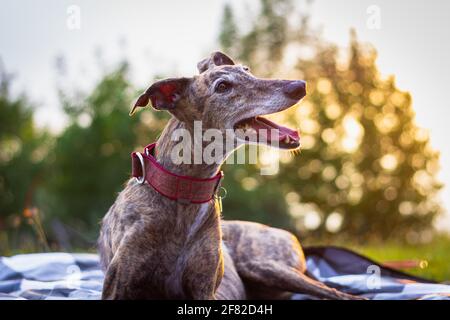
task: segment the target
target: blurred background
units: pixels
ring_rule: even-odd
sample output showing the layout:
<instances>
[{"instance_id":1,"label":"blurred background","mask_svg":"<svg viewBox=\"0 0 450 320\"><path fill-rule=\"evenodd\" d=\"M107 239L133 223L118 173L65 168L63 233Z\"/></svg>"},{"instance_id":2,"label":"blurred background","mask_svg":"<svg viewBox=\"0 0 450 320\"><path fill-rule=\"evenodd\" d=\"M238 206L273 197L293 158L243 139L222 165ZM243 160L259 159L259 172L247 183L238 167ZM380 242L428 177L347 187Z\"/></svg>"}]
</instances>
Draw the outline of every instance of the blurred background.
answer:
<instances>
[{"instance_id":1,"label":"blurred background","mask_svg":"<svg viewBox=\"0 0 450 320\"><path fill-rule=\"evenodd\" d=\"M224 218L257 221L294 232L305 245L331 244L344 246L394 266L408 266L410 272L438 280L450 280L450 216L446 209L450 206L450 192L446 185L450 181L449 108L448 104L450 57L450 1L325 1L280 0L206 1L60 1L2 0L0 14L0 255L39 251L94 251L100 221L130 174L130 153L155 140L169 118L163 113L144 109L131 119L128 112L132 102L144 88L157 78L196 74L196 63L216 50L222 50L239 62L248 65L256 76L307 80L308 96L297 107L274 117L288 125L298 127L302 136L302 152L296 155L284 152L261 158L261 162L280 161L278 175L261 177L258 165L224 165L228 198L224 202Z\"/></svg>"}]
</instances>

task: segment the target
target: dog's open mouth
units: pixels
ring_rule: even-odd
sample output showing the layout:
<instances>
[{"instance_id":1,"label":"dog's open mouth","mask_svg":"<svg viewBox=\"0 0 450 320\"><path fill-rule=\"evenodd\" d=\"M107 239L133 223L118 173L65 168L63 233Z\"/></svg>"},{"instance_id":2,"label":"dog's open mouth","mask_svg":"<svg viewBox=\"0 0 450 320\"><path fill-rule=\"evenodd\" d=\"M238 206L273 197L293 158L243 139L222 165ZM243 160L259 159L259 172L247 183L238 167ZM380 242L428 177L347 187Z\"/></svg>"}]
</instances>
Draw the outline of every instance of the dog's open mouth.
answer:
<instances>
[{"instance_id":1,"label":"dog's open mouth","mask_svg":"<svg viewBox=\"0 0 450 320\"><path fill-rule=\"evenodd\" d=\"M234 127L236 135L239 139L251 142L262 143L282 149L290 150L299 148L300 144L300 139L298 131L277 124L267 119L260 116L256 116L239 121Z\"/></svg>"}]
</instances>

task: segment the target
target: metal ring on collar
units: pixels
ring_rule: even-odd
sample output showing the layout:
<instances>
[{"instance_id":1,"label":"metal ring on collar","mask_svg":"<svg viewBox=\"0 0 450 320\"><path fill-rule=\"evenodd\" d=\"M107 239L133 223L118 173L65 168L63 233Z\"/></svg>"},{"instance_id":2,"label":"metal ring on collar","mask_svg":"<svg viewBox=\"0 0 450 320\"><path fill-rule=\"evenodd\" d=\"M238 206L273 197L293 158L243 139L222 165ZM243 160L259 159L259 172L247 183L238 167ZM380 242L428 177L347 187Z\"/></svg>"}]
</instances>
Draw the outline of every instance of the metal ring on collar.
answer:
<instances>
[{"instance_id":1,"label":"metal ring on collar","mask_svg":"<svg viewBox=\"0 0 450 320\"><path fill-rule=\"evenodd\" d=\"M140 152L136 152L136 154L140 161L141 165L142 172L142 176L138 178L137 176L136 178L137 182L144 185L146 176L145 163L142 154Z\"/></svg>"}]
</instances>

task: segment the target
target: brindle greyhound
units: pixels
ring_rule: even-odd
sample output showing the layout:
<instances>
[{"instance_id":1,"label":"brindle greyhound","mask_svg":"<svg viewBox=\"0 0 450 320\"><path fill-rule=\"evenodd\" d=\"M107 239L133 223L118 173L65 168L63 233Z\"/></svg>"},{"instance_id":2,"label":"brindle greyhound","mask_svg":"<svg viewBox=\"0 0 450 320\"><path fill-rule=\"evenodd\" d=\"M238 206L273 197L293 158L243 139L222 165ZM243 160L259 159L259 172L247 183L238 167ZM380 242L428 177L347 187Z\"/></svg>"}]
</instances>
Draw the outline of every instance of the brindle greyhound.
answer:
<instances>
[{"instance_id":1,"label":"brindle greyhound","mask_svg":"<svg viewBox=\"0 0 450 320\"><path fill-rule=\"evenodd\" d=\"M103 266L106 272L102 299L207 299L286 298L293 293L305 293L327 299L362 299L328 287L306 276L305 258L299 241L290 233L255 223L234 221L221 221L219 207L214 200L199 204L173 200L164 196L150 185L138 183L135 179L131 179L103 219L99 241L99 250ZM228 129L253 128L258 134L263 129L279 129L279 149L295 149L299 147L299 138L296 131L278 125L260 116L282 111L294 105L306 95L304 81L268 80L255 78L247 68L236 64L223 53L217 52L198 64L200 74L191 78L168 79L154 83L138 100L133 108L146 106L151 101L153 107L170 111L172 117L156 144L154 152L156 160L161 166L175 174L201 179L215 176L219 170L222 162L211 164L173 164L171 154L177 142L172 137L174 130L182 128L192 133L194 129L194 121L201 121L203 129L214 128L224 132ZM237 147L247 142L236 137ZM223 162L228 155L224 152L221 158Z\"/></svg>"}]
</instances>

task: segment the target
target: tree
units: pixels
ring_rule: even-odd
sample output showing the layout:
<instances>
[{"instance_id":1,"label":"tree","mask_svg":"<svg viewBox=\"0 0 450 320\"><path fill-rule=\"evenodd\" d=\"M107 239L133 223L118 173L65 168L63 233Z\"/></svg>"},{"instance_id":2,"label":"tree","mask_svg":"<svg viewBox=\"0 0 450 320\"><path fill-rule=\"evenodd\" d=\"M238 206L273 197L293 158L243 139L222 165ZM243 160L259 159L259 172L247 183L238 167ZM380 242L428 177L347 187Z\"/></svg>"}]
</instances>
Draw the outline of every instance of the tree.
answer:
<instances>
[{"instance_id":1,"label":"tree","mask_svg":"<svg viewBox=\"0 0 450 320\"><path fill-rule=\"evenodd\" d=\"M293 125L299 127L302 134L302 156L292 157L281 156L284 162L276 179L261 176L250 193L236 180L232 186L247 196L232 207L246 207L245 202L285 194L285 211L281 204L275 208L247 207L249 216L267 223L268 210L279 210L269 215L273 218L269 223L279 225L275 217L283 217L281 221L289 221L292 230L322 237L332 236L337 232L364 240L374 237L383 239L395 237L415 241L426 238L431 229L434 217L442 211L435 197L442 185L435 179L439 166L439 154L431 148L427 132L415 124L410 94L397 88L393 76L385 79L379 74L376 64L376 52L372 47L359 43L353 31L349 51L346 55L334 45L323 40L318 32L310 27L308 16L294 11L290 0L261 0L261 9L250 31L239 38L231 49L239 52L238 56L258 75L307 79L309 95L299 106L280 116ZM254 168L247 166L238 168L230 167L231 175L250 176L254 173Z\"/></svg>"},{"instance_id":2,"label":"tree","mask_svg":"<svg viewBox=\"0 0 450 320\"><path fill-rule=\"evenodd\" d=\"M224 50L229 51L233 49L233 45L238 38L237 30L236 26L232 7L227 3L224 8L223 16L221 25L222 29L219 36L219 40Z\"/></svg>"},{"instance_id":3,"label":"tree","mask_svg":"<svg viewBox=\"0 0 450 320\"><path fill-rule=\"evenodd\" d=\"M99 221L105 214L130 174L130 153L142 147L154 138L160 129L160 122L155 114L144 112L130 118L128 114L132 102L138 95L127 79L127 64L122 64L114 71L104 76L90 93L74 97L62 92L61 99L65 111L70 119L69 125L57 139L50 159L51 167L45 187L45 198L40 204L48 214L48 222L56 221L56 229L61 228L60 220L66 230L59 233L72 235L71 244L80 237L89 243L94 243L97 236ZM87 245L81 242L77 245Z\"/></svg>"},{"instance_id":4,"label":"tree","mask_svg":"<svg viewBox=\"0 0 450 320\"><path fill-rule=\"evenodd\" d=\"M17 97L12 97L10 90L11 79L4 71L0 69L0 239L0 252L6 252L9 246L15 246L21 241L26 248L31 232L30 225L34 226L40 214L34 208L35 191L41 180L45 166L44 161L50 145L48 135L44 130L38 130L35 126L33 119L33 107L24 95Z\"/></svg>"}]
</instances>

